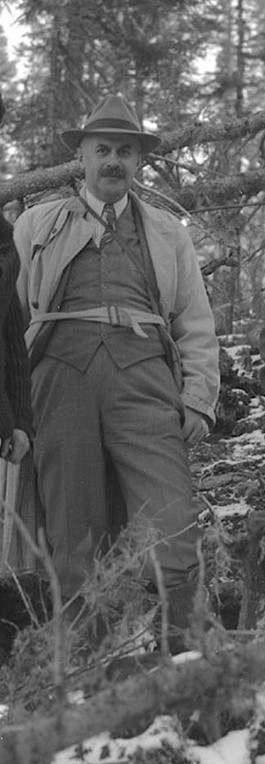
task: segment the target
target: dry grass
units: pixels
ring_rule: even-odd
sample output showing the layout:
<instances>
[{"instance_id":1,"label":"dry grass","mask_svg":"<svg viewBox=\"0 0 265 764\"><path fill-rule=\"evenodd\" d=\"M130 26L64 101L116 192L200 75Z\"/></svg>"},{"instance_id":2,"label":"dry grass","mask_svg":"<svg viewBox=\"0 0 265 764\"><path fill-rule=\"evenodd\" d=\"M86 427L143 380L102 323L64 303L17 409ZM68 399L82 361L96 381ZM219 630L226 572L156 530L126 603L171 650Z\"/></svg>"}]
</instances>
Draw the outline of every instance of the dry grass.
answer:
<instances>
[{"instance_id":1,"label":"dry grass","mask_svg":"<svg viewBox=\"0 0 265 764\"><path fill-rule=\"evenodd\" d=\"M106 682L105 667L112 656L125 655L138 649L143 642L153 641L148 629L148 623L152 618L157 597L148 591L151 567L149 550L155 548L159 535L152 530L143 512L139 512L132 522L122 531L117 541L103 558L95 560L93 572L87 577L81 590L84 606L79 617L69 624L62 611L63 642L62 646L64 695L65 700L69 690L77 686L89 694ZM44 714L50 713L56 705L54 648L57 633L53 622L37 627L35 622L18 635L14 643L10 662L0 669L0 693L9 707L8 723L23 721L35 711Z\"/></svg>"}]
</instances>

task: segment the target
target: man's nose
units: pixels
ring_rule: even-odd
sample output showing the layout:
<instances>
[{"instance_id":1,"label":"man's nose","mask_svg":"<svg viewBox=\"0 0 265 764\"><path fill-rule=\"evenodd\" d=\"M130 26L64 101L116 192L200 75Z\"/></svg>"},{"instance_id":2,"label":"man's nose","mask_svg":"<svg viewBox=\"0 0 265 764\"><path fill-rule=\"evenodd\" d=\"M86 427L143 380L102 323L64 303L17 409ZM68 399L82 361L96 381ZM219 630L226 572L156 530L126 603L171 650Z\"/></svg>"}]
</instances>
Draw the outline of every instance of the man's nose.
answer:
<instances>
[{"instance_id":1,"label":"man's nose","mask_svg":"<svg viewBox=\"0 0 265 764\"><path fill-rule=\"evenodd\" d=\"M108 162L112 164L120 164L120 161L119 156L116 149L113 148L110 152L108 158Z\"/></svg>"}]
</instances>

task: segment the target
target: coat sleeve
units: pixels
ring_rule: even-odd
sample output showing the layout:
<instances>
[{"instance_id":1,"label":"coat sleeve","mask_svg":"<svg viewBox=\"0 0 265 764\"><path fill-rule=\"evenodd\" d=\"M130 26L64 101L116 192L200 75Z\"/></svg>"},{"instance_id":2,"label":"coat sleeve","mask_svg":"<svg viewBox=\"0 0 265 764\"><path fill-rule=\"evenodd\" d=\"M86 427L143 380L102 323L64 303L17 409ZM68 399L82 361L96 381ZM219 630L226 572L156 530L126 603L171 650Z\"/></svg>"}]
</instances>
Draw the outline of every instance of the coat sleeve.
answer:
<instances>
[{"instance_id":1,"label":"coat sleeve","mask_svg":"<svg viewBox=\"0 0 265 764\"><path fill-rule=\"evenodd\" d=\"M17 281L17 290L21 307L24 330L28 327L30 316L30 312L28 298L28 286L30 269L32 254L32 210L27 210L18 217L14 226L14 240L20 259L20 269Z\"/></svg>"},{"instance_id":2,"label":"coat sleeve","mask_svg":"<svg viewBox=\"0 0 265 764\"><path fill-rule=\"evenodd\" d=\"M0 355L0 436L3 440L11 435L14 427L24 430L31 436L32 430L32 420L30 386L30 380L27 351L24 340L22 316L15 286L19 270L19 257L13 241L13 229L1 214L0 219L0 316L1 332Z\"/></svg>"},{"instance_id":3,"label":"coat sleeve","mask_svg":"<svg viewBox=\"0 0 265 764\"><path fill-rule=\"evenodd\" d=\"M1 347L0 356L0 439L3 440L11 436L13 430L15 425L13 412L11 406L5 386L5 354L4 339L3 332L0 336L0 343Z\"/></svg>"},{"instance_id":4,"label":"coat sleeve","mask_svg":"<svg viewBox=\"0 0 265 764\"><path fill-rule=\"evenodd\" d=\"M183 226L179 226L177 233L177 269L178 275L174 309L171 315L171 330L172 336L177 345L181 360L183 380L183 388L182 397L185 405L207 416L213 423L215 419L215 408L218 397L220 380L219 365L219 346L215 331L213 315L203 281L197 256L191 239Z\"/></svg>"}]
</instances>

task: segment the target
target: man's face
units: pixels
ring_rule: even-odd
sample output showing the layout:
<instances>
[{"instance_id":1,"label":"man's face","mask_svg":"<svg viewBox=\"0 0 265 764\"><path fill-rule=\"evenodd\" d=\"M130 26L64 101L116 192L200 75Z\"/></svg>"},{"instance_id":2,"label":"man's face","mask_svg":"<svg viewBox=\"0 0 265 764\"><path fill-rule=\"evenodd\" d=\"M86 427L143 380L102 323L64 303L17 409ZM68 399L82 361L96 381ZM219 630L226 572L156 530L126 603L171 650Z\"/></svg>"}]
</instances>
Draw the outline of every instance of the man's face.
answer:
<instances>
[{"instance_id":1,"label":"man's face","mask_svg":"<svg viewBox=\"0 0 265 764\"><path fill-rule=\"evenodd\" d=\"M99 134L86 137L82 140L79 151L79 156L83 164L85 171L85 178L87 189L97 198L105 202L115 202L122 198L129 189L131 185L139 163L141 154L141 146L140 141L137 137L122 135L113 137L108 134Z\"/></svg>"}]
</instances>

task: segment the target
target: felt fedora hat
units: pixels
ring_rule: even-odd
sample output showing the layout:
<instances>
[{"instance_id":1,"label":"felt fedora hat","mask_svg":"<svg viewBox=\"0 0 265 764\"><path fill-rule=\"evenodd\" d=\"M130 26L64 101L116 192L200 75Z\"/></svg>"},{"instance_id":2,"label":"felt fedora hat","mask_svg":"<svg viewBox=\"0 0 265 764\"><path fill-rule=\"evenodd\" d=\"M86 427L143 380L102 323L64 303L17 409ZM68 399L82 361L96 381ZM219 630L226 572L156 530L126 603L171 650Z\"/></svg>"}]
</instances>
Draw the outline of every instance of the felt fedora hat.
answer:
<instances>
[{"instance_id":1,"label":"felt fedora hat","mask_svg":"<svg viewBox=\"0 0 265 764\"><path fill-rule=\"evenodd\" d=\"M61 139L66 146L72 150L75 150L83 138L89 135L97 134L122 135L135 136L140 139L143 151L147 153L154 150L160 142L161 139L156 135L148 132L143 132L137 115L132 105L121 96L115 95L108 95L100 101L87 118L83 129L71 129L64 131L61 135Z\"/></svg>"}]
</instances>

